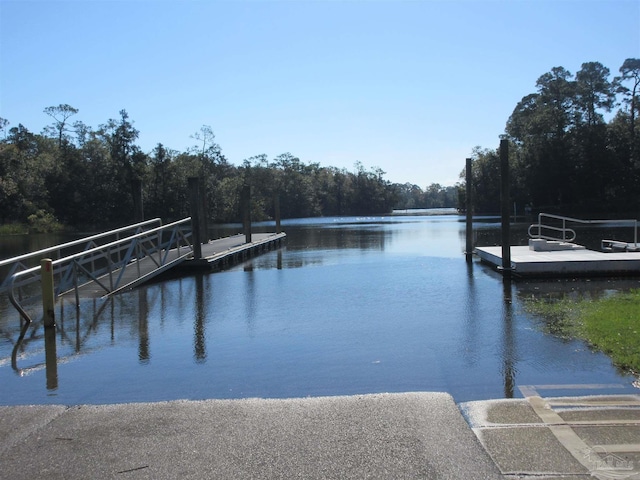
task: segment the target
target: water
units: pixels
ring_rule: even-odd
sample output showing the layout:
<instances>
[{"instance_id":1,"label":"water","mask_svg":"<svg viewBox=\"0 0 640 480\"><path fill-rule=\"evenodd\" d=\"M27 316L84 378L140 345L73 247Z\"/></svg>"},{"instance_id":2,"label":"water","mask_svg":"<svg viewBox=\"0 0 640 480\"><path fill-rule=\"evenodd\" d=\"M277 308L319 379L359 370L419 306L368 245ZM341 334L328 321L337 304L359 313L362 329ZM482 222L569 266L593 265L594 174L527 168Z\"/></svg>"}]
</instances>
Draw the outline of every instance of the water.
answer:
<instances>
[{"instance_id":1,"label":"water","mask_svg":"<svg viewBox=\"0 0 640 480\"><path fill-rule=\"evenodd\" d=\"M447 391L458 401L521 396L518 386L554 384L616 384L606 392L635 393L633 377L617 371L605 355L592 352L584 343L557 338L542 332L540 320L522 311L523 298L567 293L595 296L639 286L639 279L504 282L501 276L479 263L467 264L464 260L464 220L456 216L387 217L305 219L282 222L289 239L285 248L262 255L225 272L169 279L105 300L85 300L77 314L74 304L68 301L58 303L56 341L46 343L41 325L31 329L12 360L12 354L19 331L19 318L3 297L0 301L0 404L91 404L189 399L267 397L294 397L412 391ZM495 219L477 224L478 239L488 245L500 235ZM239 227L220 227L213 236L233 234ZM604 393L585 388L584 393ZM273 230L265 224L257 230Z\"/></svg>"}]
</instances>

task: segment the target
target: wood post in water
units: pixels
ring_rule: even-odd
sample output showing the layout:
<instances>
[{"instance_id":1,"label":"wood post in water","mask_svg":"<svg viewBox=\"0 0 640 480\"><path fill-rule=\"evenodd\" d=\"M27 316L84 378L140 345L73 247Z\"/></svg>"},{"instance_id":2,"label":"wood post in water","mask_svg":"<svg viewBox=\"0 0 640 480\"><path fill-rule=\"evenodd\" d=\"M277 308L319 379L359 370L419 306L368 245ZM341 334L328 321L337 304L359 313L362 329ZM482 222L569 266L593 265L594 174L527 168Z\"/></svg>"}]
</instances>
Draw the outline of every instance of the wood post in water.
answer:
<instances>
[{"instance_id":1,"label":"wood post in water","mask_svg":"<svg viewBox=\"0 0 640 480\"><path fill-rule=\"evenodd\" d=\"M198 260L202 258L202 250L201 245L204 232L201 232L201 228L202 224L201 219L202 213L202 204L200 196L200 181L198 177L188 177L188 186L190 197L190 208L192 231L192 238L194 253L194 259Z\"/></svg>"},{"instance_id":2,"label":"wood post in water","mask_svg":"<svg viewBox=\"0 0 640 480\"><path fill-rule=\"evenodd\" d=\"M55 301L54 286L53 267L51 259L46 258L41 260L41 281L42 293L43 315L43 322L45 328L55 327Z\"/></svg>"},{"instance_id":3,"label":"wood post in water","mask_svg":"<svg viewBox=\"0 0 640 480\"><path fill-rule=\"evenodd\" d=\"M245 243L251 243L252 239L251 222L251 185L245 184L242 188L241 201L243 217L243 223L245 238Z\"/></svg>"},{"instance_id":4,"label":"wood post in water","mask_svg":"<svg viewBox=\"0 0 640 480\"><path fill-rule=\"evenodd\" d=\"M502 250L502 271L506 274L511 271L510 238L510 189L509 168L508 141L503 138L500 142L501 187L500 189L501 199L501 228Z\"/></svg>"},{"instance_id":5,"label":"wood post in water","mask_svg":"<svg viewBox=\"0 0 640 480\"><path fill-rule=\"evenodd\" d=\"M57 359L56 342L56 332L55 328L44 328L45 350L45 359L46 381L46 386L47 390L56 390L58 386Z\"/></svg>"},{"instance_id":6,"label":"wood post in water","mask_svg":"<svg viewBox=\"0 0 640 480\"><path fill-rule=\"evenodd\" d=\"M142 181L139 179L135 179L131 181L133 198L134 218L134 223L138 223L144 220L143 200Z\"/></svg>"},{"instance_id":7,"label":"wood post in water","mask_svg":"<svg viewBox=\"0 0 640 480\"><path fill-rule=\"evenodd\" d=\"M472 219L473 213L472 190L472 159L467 157L466 162L466 246L465 253L467 262L472 262L473 246L473 240Z\"/></svg>"},{"instance_id":8,"label":"wood post in water","mask_svg":"<svg viewBox=\"0 0 640 480\"><path fill-rule=\"evenodd\" d=\"M280 196L278 191L274 195L274 215L275 219L276 233L281 233L281 227L280 206Z\"/></svg>"},{"instance_id":9,"label":"wood post in water","mask_svg":"<svg viewBox=\"0 0 640 480\"><path fill-rule=\"evenodd\" d=\"M199 193L201 206L200 215L200 222L201 244L207 243L209 239L208 236L208 203L206 187L204 181L204 177L199 177Z\"/></svg>"}]
</instances>

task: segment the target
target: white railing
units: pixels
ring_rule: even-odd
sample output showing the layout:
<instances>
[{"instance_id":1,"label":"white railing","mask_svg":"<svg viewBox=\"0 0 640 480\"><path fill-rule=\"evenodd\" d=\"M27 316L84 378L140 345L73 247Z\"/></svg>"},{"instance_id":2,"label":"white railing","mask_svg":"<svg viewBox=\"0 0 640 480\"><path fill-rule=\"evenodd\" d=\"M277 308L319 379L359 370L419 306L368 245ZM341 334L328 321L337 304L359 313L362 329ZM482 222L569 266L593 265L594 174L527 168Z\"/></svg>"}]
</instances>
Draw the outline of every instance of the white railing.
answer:
<instances>
[{"instance_id":1,"label":"white railing","mask_svg":"<svg viewBox=\"0 0 640 480\"><path fill-rule=\"evenodd\" d=\"M633 228L633 234L634 238L633 243L637 249L638 243L638 221L634 219L606 220L585 220L545 213L538 214L538 223L530 225L528 232L530 238L537 238L555 241L561 241L572 242L576 237L576 231L566 226L568 223L572 223L589 225L602 224L607 224L613 226L627 226ZM546 219L560 220L561 226L552 225L542 221ZM559 234L554 235L550 234L556 232Z\"/></svg>"}]
</instances>

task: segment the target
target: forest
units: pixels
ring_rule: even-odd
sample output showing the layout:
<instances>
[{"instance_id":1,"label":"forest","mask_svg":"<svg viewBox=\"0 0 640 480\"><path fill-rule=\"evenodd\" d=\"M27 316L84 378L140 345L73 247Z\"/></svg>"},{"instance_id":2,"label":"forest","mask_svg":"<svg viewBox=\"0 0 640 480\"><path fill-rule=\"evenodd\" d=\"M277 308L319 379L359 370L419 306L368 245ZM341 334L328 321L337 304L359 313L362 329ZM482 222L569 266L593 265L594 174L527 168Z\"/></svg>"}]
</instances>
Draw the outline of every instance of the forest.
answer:
<instances>
[{"instance_id":1,"label":"forest","mask_svg":"<svg viewBox=\"0 0 640 480\"><path fill-rule=\"evenodd\" d=\"M509 160L512 204L521 212L527 207L534 211L542 211L566 214L604 214L613 215L629 213L636 217L640 203L640 130L638 119L640 100L640 59L628 58L619 69L619 75L612 78L608 68L597 62L582 63L580 70L574 75L563 67L556 67L540 76L535 83L536 91L522 98L507 121L503 138L509 140ZM498 150L475 147L473 154L473 199L475 212L494 213L499 211L499 184L500 166Z\"/></svg>"},{"instance_id":2,"label":"forest","mask_svg":"<svg viewBox=\"0 0 640 480\"><path fill-rule=\"evenodd\" d=\"M0 225L28 225L32 231L45 231L59 226L93 229L120 225L133 221L133 186L143 184L144 217L169 221L189 216L188 177L200 176L205 191L208 217L211 222L234 222L240 220L240 193L244 185L250 185L252 218L256 221L274 218L274 196L279 196L281 218L344 215L388 214L394 209L450 207L465 206L464 170L459 183L452 186L389 183L380 167L368 168L356 161L353 171L305 162L288 152L270 159L265 154L247 158L238 167L227 160L210 126L204 125L192 135L194 146L179 152L159 144L150 152L145 152L136 144L139 134L126 110L95 129L76 119L79 111L67 103L43 108L52 123L38 134L19 124L13 127L8 119L0 118ZM510 140L511 198L518 210L557 211L567 214L637 212L640 188L640 136L637 118L640 99L640 59L630 58L619 69L620 75L611 78L610 69L597 62L585 62L575 75L559 66L537 78L535 92L525 96L514 108L501 138ZM474 213L496 213L499 209L499 151L476 146L472 153Z\"/></svg>"},{"instance_id":3,"label":"forest","mask_svg":"<svg viewBox=\"0 0 640 480\"><path fill-rule=\"evenodd\" d=\"M353 171L304 162L290 153L284 153L272 159L261 154L244 160L240 166L232 165L225 157L211 127L204 124L192 137L195 145L181 153L159 144L148 154L135 145L139 134L125 109L117 117L94 129L75 119L78 109L66 104L44 108L44 113L51 118L51 124L37 135L22 125L10 128L8 119L0 119L3 137L0 141L0 225L27 225L31 231L44 231L61 226L92 229L133 222L133 187L141 183L143 187L143 209L145 218L161 217L165 222L189 216L188 177L200 177L204 186L208 219L213 222L232 222L241 220L240 193L244 185L251 185L252 220L258 221L273 218L275 195L279 195L281 218L344 215L362 215L388 213L394 208L456 207L457 188L433 184L424 191L416 185L392 184L384 178L385 172L378 168L367 169L359 162L355 162Z\"/></svg>"}]
</instances>

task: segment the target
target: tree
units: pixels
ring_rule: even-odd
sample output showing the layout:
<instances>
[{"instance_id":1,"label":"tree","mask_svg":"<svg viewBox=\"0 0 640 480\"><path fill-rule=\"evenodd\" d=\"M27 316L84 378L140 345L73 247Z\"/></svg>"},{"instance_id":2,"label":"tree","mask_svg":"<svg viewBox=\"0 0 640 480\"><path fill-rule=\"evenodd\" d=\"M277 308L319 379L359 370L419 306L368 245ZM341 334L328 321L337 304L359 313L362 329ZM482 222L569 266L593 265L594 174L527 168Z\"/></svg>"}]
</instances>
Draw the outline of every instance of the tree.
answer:
<instances>
[{"instance_id":1,"label":"tree","mask_svg":"<svg viewBox=\"0 0 640 480\"><path fill-rule=\"evenodd\" d=\"M6 137L6 129L10 123L7 119L0 117L0 132L2 132L2 136L4 140Z\"/></svg>"},{"instance_id":2,"label":"tree","mask_svg":"<svg viewBox=\"0 0 640 480\"><path fill-rule=\"evenodd\" d=\"M574 103L578 118L591 127L595 125L604 123L603 116L597 110L611 111L615 103L615 95L612 84L608 79L610 71L599 62L588 62L582 64L582 68L576 73L575 82L575 99Z\"/></svg>"},{"instance_id":3,"label":"tree","mask_svg":"<svg viewBox=\"0 0 640 480\"><path fill-rule=\"evenodd\" d=\"M67 104L59 104L61 105L46 107L43 112L55 120L54 128L58 136L58 147L62 148L65 133L67 130L67 120L72 116L78 113L79 110Z\"/></svg>"},{"instance_id":4,"label":"tree","mask_svg":"<svg viewBox=\"0 0 640 480\"><path fill-rule=\"evenodd\" d=\"M619 88L619 92L627 97L623 101L629 105L630 117L630 124L629 126L632 137L635 137L636 133L635 128L635 121L640 101L640 59L628 58L623 63L619 70L622 75L614 80ZM621 83L627 81L631 81L631 88L626 87Z\"/></svg>"}]
</instances>

